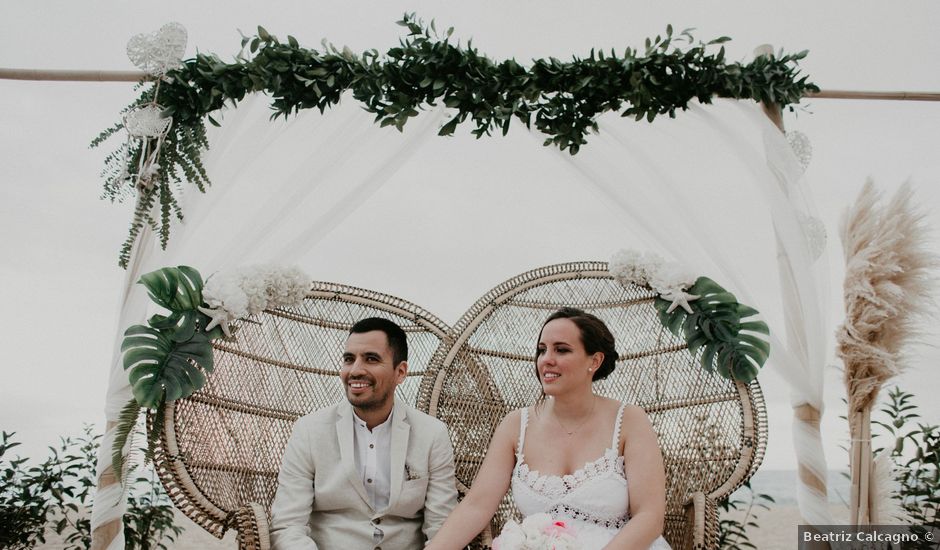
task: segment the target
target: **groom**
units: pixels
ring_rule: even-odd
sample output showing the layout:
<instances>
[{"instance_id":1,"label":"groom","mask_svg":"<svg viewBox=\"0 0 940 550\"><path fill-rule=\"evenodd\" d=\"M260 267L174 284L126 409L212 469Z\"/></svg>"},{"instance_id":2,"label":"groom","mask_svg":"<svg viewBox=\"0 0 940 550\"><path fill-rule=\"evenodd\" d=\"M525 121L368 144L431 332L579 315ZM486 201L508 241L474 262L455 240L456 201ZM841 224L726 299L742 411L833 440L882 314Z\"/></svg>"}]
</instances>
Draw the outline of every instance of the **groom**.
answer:
<instances>
[{"instance_id":1,"label":"groom","mask_svg":"<svg viewBox=\"0 0 940 550\"><path fill-rule=\"evenodd\" d=\"M395 400L395 389L405 378L407 371L407 343L404 331L392 321L370 317L354 324L347 338L339 376L345 390L346 400L298 419L285 450L272 511L271 539L274 550L357 550L369 548L387 550L420 548L434 535L455 506L457 497L452 446L444 423Z\"/></svg>"}]
</instances>

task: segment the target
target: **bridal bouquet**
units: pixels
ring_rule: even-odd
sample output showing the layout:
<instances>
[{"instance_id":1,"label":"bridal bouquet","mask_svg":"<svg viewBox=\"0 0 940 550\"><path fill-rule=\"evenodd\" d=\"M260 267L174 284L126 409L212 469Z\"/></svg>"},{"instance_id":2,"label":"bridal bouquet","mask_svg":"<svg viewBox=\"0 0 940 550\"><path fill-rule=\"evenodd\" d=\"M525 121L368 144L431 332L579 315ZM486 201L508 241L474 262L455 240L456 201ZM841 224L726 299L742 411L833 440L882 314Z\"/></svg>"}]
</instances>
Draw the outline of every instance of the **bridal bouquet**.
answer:
<instances>
[{"instance_id":1,"label":"bridal bouquet","mask_svg":"<svg viewBox=\"0 0 940 550\"><path fill-rule=\"evenodd\" d=\"M541 513L526 517L521 524L511 520L504 526L500 535L493 540L492 550L581 550L581 545L577 538L574 529L563 521L553 519L549 514Z\"/></svg>"}]
</instances>

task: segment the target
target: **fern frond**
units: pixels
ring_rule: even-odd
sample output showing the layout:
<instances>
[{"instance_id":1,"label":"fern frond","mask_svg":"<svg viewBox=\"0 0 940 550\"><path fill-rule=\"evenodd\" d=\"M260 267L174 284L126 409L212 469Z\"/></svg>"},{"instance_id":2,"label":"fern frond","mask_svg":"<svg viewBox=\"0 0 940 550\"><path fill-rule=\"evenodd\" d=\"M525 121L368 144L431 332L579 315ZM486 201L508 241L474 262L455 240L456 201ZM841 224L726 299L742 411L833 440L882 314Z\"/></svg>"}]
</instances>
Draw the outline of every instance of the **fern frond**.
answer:
<instances>
[{"instance_id":1,"label":"fern frond","mask_svg":"<svg viewBox=\"0 0 940 550\"><path fill-rule=\"evenodd\" d=\"M126 474L125 470L127 455L124 454L124 449L136 428L137 422L141 408L133 397L121 410L116 428L116 436L112 448L112 467L115 477L123 485L126 480Z\"/></svg>"},{"instance_id":2,"label":"fern frond","mask_svg":"<svg viewBox=\"0 0 940 550\"><path fill-rule=\"evenodd\" d=\"M152 420L147 431L147 447L145 451L145 456L146 460L152 463L155 461L157 443L165 425L165 410L166 402L161 400L152 416Z\"/></svg>"}]
</instances>

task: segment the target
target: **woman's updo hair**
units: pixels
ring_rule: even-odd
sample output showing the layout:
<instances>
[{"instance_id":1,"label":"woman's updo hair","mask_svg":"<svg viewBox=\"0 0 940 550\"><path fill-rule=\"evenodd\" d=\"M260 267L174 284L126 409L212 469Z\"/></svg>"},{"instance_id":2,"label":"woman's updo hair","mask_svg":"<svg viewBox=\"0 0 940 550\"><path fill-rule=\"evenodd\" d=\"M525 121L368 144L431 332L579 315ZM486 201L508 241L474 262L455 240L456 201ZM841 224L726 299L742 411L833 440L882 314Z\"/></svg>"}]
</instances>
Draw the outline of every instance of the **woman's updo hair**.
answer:
<instances>
[{"instance_id":1,"label":"woman's updo hair","mask_svg":"<svg viewBox=\"0 0 940 550\"><path fill-rule=\"evenodd\" d=\"M619 355L616 350L614 336L604 322L595 315L576 308L565 307L551 314L543 324L542 328L550 322L557 319L567 319L571 321L578 327L583 347L589 356L600 351L604 357L602 363L593 373L592 381L603 380L614 370ZM541 330L538 338L541 340Z\"/></svg>"}]
</instances>

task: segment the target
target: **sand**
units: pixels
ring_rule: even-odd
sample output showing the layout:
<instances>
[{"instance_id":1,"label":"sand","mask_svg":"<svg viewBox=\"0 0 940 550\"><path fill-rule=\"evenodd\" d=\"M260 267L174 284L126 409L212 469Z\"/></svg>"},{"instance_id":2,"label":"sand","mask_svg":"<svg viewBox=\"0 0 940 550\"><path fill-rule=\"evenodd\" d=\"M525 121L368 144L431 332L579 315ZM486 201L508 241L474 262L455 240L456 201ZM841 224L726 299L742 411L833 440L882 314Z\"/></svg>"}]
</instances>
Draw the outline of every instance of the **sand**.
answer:
<instances>
[{"instance_id":1,"label":"sand","mask_svg":"<svg viewBox=\"0 0 940 550\"><path fill-rule=\"evenodd\" d=\"M799 511L796 506L778 506L766 511L761 510L756 519L757 528L752 528L747 531L751 543L760 550L788 550L798 547L798 526L801 522ZM844 524L848 517L848 508L843 505L830 505L830 512L835 524Z\"/></svg>"},{"instance_id":2,"label":"sand","mask_svg":"<svg viewBox=\"0 0 940 550\"><path fill-rule=\"evenodd\" d=\"M794 506L777 506L768 511L761 511L756 520L758 528L751 528L748 532L751 543L760 550L789 550L797 547L797 527L801 521L798 509ZM221 540L209 534L186 517L177 512L177 524L184 527L185 531L175 543L166 545L170 548L182 550L196 550L235 549L237 545L234 532L227 533ZM848 515L846 506L834 505L830 507L835 523L844 523ZM38 547L51 550L64 548L62 544L51 540L48 544Z\"/></svg>"},{"instance_id":3,"label":"sand","mask_svg":"<svg viewBox=\"0 0 940 550\"><path fill-rule=\"evenodd\" d=\"M767 511L760 511L756 520L758 528L751 528L748 532L751 543L760 550L789 550L797 547L797 527L800 523L799 510L794 506L777 506ZM177 511L177 524L185 528L183 533L173 544L166 544L170 548L184 550L197 550L236 549L237 545L234 532L229 532L220 540L211 535ZM842 505L831 505L830 510L836 523L844 523L848 516L848 509ZM65 547L61 542L50 538L48 543L36 547L50 550L60 550Z\"/></svg>"}]
</instances>

